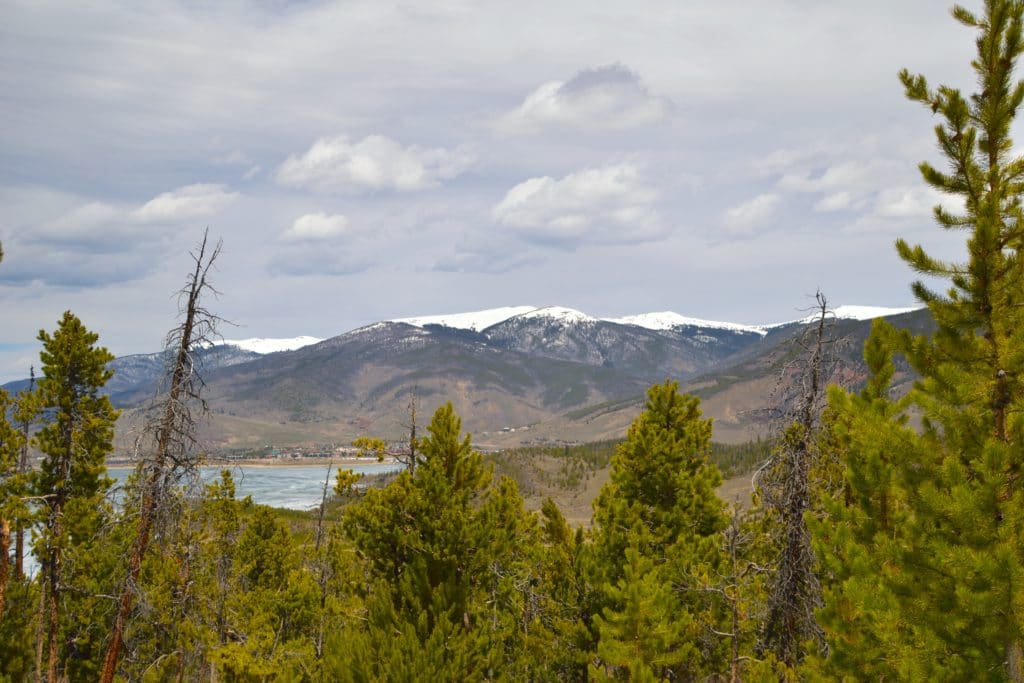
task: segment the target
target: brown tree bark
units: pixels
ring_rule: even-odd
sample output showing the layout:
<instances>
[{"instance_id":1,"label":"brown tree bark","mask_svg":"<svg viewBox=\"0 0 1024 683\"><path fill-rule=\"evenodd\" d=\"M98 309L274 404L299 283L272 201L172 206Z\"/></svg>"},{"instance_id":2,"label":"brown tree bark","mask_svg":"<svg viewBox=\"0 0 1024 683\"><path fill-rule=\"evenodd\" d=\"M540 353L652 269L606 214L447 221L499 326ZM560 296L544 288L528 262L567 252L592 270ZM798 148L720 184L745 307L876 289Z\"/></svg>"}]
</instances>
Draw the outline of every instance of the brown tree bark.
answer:
<instances>
[{"instance_id":1,"label":"brown tree bark","mask_svg":"<svg viewBox=\"0 0 1024 683\"><path fill-rule=\"evenodd\" d=\"M210 255L206 256L207 237L205 233L201 244L193 256L195 265L185 288L184 321L173 335L178 341L169 387L155 435L156 444L144 483L136 533L128 563L128 570L118 601L118 608L100 679L101 683L112 683L120 655L125 630L134 603L135 591L144 558L149 548L153 527L163 495L162 482L168 467L172 447L181 444L181 440L192 427L188 411L183 404L196 396L189 386L193 373L192 350L197 340L197 328L201 326L212 328L216 319L205 312L200 306L200 298L205 291L211 288L205 279L220 250L219 242ZM205 337L205 331L200 331L198 337Z\"/></svg>"},{"instance_id":2,"label":"brown tree bark","mask_svg":"<svg viewBox=\"0 0 1024 683\"><path fill-rule=\"evenodd\" d=\"M10 550L11 534L9 522L5 519L0 518L0 621L2 623L4 614L6 593L10 575L9 550Z\"/></svg>"},{"instance_id":3,"label":"brown tree bark","mask_svg":"<svg viewBox=\"0 0 1024 683\"><path fill-rule=\"evenodd\" d=\"M15 525L15 560L14 577L19 580L24 578L24 548L25 529L20 519ZM26 474L29 470L29 442L31 423L31 418L25 416L21 422L22 440L22 446L17 470L19 474ZM30 394L34 391L35 383L35 376L34 367L30 367L30 378L29 385L26 391Z\"/></svg>"}]
</instances>

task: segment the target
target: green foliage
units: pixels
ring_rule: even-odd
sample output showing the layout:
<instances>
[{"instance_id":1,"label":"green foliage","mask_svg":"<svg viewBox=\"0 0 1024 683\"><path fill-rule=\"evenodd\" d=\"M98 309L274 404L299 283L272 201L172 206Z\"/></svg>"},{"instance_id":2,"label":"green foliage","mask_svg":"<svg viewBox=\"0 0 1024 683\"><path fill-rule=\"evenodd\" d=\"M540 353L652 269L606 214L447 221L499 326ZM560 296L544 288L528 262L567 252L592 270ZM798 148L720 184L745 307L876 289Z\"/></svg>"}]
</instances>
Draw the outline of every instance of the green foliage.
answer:
<instances>
[{"instance_id":1,"label":"green foliage","mask_svg":"<svg viewBox=\"0 0 1024 683\"><path fill-rule=\"evenodd\" d=\"M530 630L540 623L532 608L532 588L540 566L539 529L534 517L525 512L514 482L504 478L494 485L480 454L472 450L470 438L461 436L461 423L450 403L437 410L419 447L424 460L413 475L405 470L388 487L368 490L363 498L346 509L343 527L368 577L358 589L365 599L367 612L363 628L348 629L334 645L347 653L341 659L336 651L326 659L330 675L342 679L408 678L411 664L444 679L474 679L517 670L526 665L521 653L530 645ZM395 633L407 647L395 651ZM350 671L339 663L344 661L355 667Z\"/></svg>"},{"instance_id":2,"label":"green foliage","mask_svg":"<svg viewBox=\"0 0 1024 683\"><path fill-rule=\"evenodd\" d=\"M97 595L114 592L109 582L114 576L116 546L106 536L106 523L112 511L104 496L113 481L105 475L105 457L112 451L113 427L118 413L100 391L113 372L105 367L114 357L104 348L95 346L99 336L87 330L74 314L66 311L53 335L40 331L42 373L33 403L46 419L34 439L44 458L32 481L33 495L44 502L41 514L45 522L37 535L34 549L40 564L46 605L47 641L55 644L55 657L48 657L49 665L76 679L95 677L108 608Z\"/></svg>"},{"instance_id":3,"label":"green foliage","mask_svg":"<svg viewBox=\"0 0 1024 683\"><path fill-rule=\"evenodd\" d=\"M730 478L749 473L768 460L773 446L772 442L759 437L754 440L737 444L730 444L715 442L711 443L710 461L717 466L723 477Z\"/></svg>"},{"instance_id":4,"label":"green foliage","mask_svg":"<svg viewBox=\"0 0 1024 683\"><path fill-rule=\"evenodd\" d=\"M897 241L898 253L915 271L949 283L944 296L918 281L913 288L936 322L935 334L915 337L878 323L864 353L874 376L859 397L831 393L835 418L830 437L845 459L845 486L826 501L829 517L814 526L825 576L826 607L822 615L834 653L826 663L835 676L932 680L1024 680L1024 614L1019 587L1024 579L1024 501L1020 473L1024 468L1024 305L1024 226L1020 197L1024 187L1024 159L1012 155L1011 125L1024 98L1024 85L1012 76L1022 50L1022 4L1006 0L987 0L982 16L957 7L954 18L977 31L978 57L972 62L980 91L967 97L951 87L931 88L923 76L900 72L907 96L942 117L935 131L948 171L922 162L921 175L932 188L964 199L962 214L937 207L934 216L941 227L968 231L966 263L948 263L930 256L922 247ZM889 399L893 352L903 355L920 378L904 402ZM919 429L909 426L912 415L920 418Z\"/></svg>"},{"instance_id":5,"label":"green foliage","mask_svg":"<svg viewBox=\"0 0 1024 683\"><path fill-rule=\"evenodd\" d=\"M363 436L356 439L352 442L352 446L360 450L356 457L373 457L382 462L387 449L387 443L380 439Z\"/></svg>"},{"instance_id":6,"label":"green foliage","mask_svg":"<svg viewBox=\"0 0 1024 683\"><path fill-rule=\"evenodd\" d=\"M722 481L717 469L708 460L712 421L702 419L698 399L680 394L676 383L669 382L651 387L643 413L634 421L613 459L609 483L603 488L594 506L595 579L601 587L601 611L596 621L598 668L610 676L642 679L707 675L716 668L717 644L697 645L706 625L717 621L714 605L700 587L698 577L721 562L719 533L725 525L724 507L714 490ZM660 620L670 613L673 620L655 629L651 620Z\"/></svg>"},{"instance_id":7,"label":"green foliage","mask_svg":"<svg viewBox=\"0 0 1024 683\"><path fill-rule=\"evenodd\" d=\"M34 582L14 580L7 588L5 599L6 606L3 617L0 621L0 683L18 683L30 679L33 666L35 635L35 616L38 600L38 587Z\"/></svg>"},{"instance_id":8,"label":"green foliage","mask_svg":"<svg viewBox=\"0 0 1024 683\"><path fill-rule=\"evenodd\" d=\"M48 418L35 437L44 458L34 485L38 495L47 496L56 493L63 498L90 498L105 492L112 482L105 475L105 458L112 450L113 426L118 413L100 391L114 373L105 366L115 358L104 348L94 346L99 336L87 330L78 318L66 311L53 335L40 331L38 338L43 345L41 357L43 375L36 389L38 407Z\"/></svg>"}]
</instances>

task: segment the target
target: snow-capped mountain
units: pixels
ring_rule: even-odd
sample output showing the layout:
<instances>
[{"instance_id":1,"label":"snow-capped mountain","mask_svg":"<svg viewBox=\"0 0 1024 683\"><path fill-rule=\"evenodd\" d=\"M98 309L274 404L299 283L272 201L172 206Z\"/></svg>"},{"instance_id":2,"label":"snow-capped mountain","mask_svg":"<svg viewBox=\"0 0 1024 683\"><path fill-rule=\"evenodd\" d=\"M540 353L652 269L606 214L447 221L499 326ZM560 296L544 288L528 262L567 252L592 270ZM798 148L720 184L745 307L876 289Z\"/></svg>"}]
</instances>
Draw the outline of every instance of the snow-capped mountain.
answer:
<instances>
[{"instance_id":1,"label":"snow-capped mountain","mask_svg":"<svg viewBox=\"0 0 1024 683\"><path fill-rule=\"evenodd\" d=\"M310 336L299 336L291 338L252 338L237 340L225 339L214 343L215 346L233 346L243 350L252 352L260 355L285 351L291 351L323 341L322 339Z\"/></svg>"},{"instance_id":2,"label":"snow-capped mountain","mask_svg":"<svg viewBox=\"0 0 1024 683\"><path fill-rule=\"evenodd\" d=\"M397 319L389 322L405 323L418 327L437 325L458 329L465 329L479 332L509 318L536 310L534 306L510 306L471 312L443 315L423 316Z\"/></svg>"},{"instance_id":3,"label":"snow-capped mountain","mask_svg":"<svg viewBox=\"0 0 1024 683\"><path fill-rule=\"evenodd\" d=\"M607 321L625 325L633 325L652 330L662 331L682 327L691 327L742 332L748 332L762 335L766 334L764 326L749 325L727 322L706 320L684 316L671 311L664 311L633 315L617 318L603 318Z\"/></svg>"},{"instance_id":4,"label":"snow-capped mountain","mask_svg":"<svg viewBox=\"0 0 1024 683\"><path fill-rule=\"evenodd\" d=\"M658 331L667 331L679 328L697 328L707 330L722 330L764 336L769 330L790 325L811 323L819 317L814 313L796 319L764 324L750 324L702 319L683 315L672 311L651 312L617 317L595 317L575 309L558 306L535 307L531 306L510 306L471 312L399 318L384 322L404 323L419 327L434 325L480 332L515 318L526 320L543 320L553 324L592 324L596 322L606 322ZM841 305L830 311L830 316L838 320L867 320L913 312L921 307L891 307L856 305Z\"/></svg>"},{"instance_id":5,"label":"snow-capped mountain","mask_svg":"<svg viewBox=\"0 0 1024 683\"><path fill-rule=\"evenodd\" d=\"M511 306L467 313L419 316L375 323L321 341L313 337L234 339L202 350L198 355L214 420L209 437L222 444L278 442L281 438L302 441L335 435L342 441L364 433L391 434L404 418L410 394L421 398L425 413L448 399L455 403L471 431L501 430L503 426L534 424L550 419L562 419L557 437L584 440L614 436L628 420L611 417L615 410L636 410L648 385L673 378L711 398L709 413L718 420L718 431L733 429L738 437L748 438L752 423L739 416L756 414L764 387L773 386L779 374L777 350L799 334L810 317L774 325L751 325L694 318L667 311L603 318L565 307ZM141 406L153 397L165 373L165 353L122 356L111 364L116 373L106 389L119 407ZM835 311L839 333L852 339L846 377L863 375L859 349L871 326L863 321L881 315L897 315L893 323L920 334L932 325L927 311L844 305ZM608 413L608 433L590 418ZM5 385L8 390L19 390L27 381Z\"/></svg>"},{"instance_id":6,"label":"snow-capped mountain","mask_svg":"<svg viewBox=\"0 0 1024 683\"><path fill-rule=\"evenodd\" d=\"M858 305L842 305L828 310L828 317L835 320L851 320L862 321L871 320L875 318L899 315L923 309L923 306L907 307L889 307ZM820 313L812 312L802 317L788 321L755 326L761 329L767 331L791 325L798 325L807 324L818 321Z\"/></svg>"}]
</instances>

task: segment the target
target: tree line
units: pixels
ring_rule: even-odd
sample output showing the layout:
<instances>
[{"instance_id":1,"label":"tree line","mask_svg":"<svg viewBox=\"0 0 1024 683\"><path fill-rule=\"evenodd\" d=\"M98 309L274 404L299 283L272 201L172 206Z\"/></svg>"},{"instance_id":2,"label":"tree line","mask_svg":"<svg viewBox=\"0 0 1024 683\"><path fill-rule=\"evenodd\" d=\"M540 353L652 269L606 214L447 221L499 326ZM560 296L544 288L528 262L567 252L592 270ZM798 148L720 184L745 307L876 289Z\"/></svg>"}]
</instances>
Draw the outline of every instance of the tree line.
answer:
<instances>
[{"instance_id":1,"label":"tree line","mask_svg":"<svg viewBox=\"0 0 1024 683\"><path fill-rule=\"evenodd\" d=\"M412 426L406 469L383 488L361 488L350 471L338 472L331 502L309 517L287 515L238 497L230 471L205 484L197 482L193 409L202 405L190 351L215 329L216 318L202 307L207 272L219 249L199 246L182 295L182 323L168 336L168 382L137 442L139 464L118 507L111 504L105 466L117 413L102 394L111 356L73 313L66 313L53 333L41 332L41 375L29 391L0 401L0 679L48 681L688 680L921 680L1024 681L1024 213L1024 159L1015 156L1009 132L1024 94L1013 73L1022 48L1022 2L987 0L980 15L956 6L953 17L976 32L978 92L968 96L905 71L899 75L907 95L939 117L935 132L946 165L920 164L923 179L934 189L963 199L963 210L934 209L940 227L966 233L966 261L949 263L899 239L897 252L914 270L947 287L938 292L922 280L912 288L934 317L935 332L917 336L877 320L863 351L870 378L856 393L828 385L826 301L806 343L782 435L758 470L754 506L744 510L717 497L721 474L710 459L712 424L674 382L657 383L614 454L589 527L571 527L550 499L538 512L527 511L512 479L494 477L450 404L438 408L422 436ZM908 394L891 391L898 356L919 376ZM20 558L29 546L40 570L28 577ZM26 455L29 442L43 454L40 468L29 470Z\"/></svg>"}]
</instances>

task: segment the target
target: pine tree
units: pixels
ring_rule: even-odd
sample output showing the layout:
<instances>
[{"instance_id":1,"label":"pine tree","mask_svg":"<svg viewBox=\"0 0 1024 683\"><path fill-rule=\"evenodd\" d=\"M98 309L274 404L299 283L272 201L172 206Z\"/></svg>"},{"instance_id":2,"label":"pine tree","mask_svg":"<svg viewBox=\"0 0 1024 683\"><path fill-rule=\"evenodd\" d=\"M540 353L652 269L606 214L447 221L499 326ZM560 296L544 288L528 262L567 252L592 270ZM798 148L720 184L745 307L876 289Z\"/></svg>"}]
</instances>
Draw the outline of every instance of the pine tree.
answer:
<instances>
[{"instance_id":1,"label":"pine tree","mask_svg":"<svg viewBox=\"0 0 1024 683\"><path fill-rule=\"evenodd\" d=\"M70 654L66 643L75 643L76 633L62 633L65 589L75 584L75 567L66 567L66 560L76 556L83 559L82 548L93 543L108 508L102 500L112 481L105 474L105 457L112 451L113 427L118 413L99 392L113 374L106 366L114 357L104 348L95 346L99 336L87 330L80 320L70 312L66 312L52 335L42 330L38 336L43 345L41 356L43 376L37 386L38 405L49 417L35 438L44 458L34 482L34 494L44 501L44 525L34 549L41 567L42 609L40 616L45 626L46 680L53 682L65 675L64 666ZM37 651L37 668L41 668L45 642L41 638ZM76 651L77 660L87 659L84 652Z\"/></svg>"},{"instance_id":2,"label":"pine tree","mask_svg":"<svg viewBox=\"0 0 1024 683\"><path fill-rule=\"evenodd\" d=\"M1021 250L1024 245L1024 159L1012 156L1011 125L1024 98L1024 83L1014 80L1015 64L1022 51L1022 4L1014 0L987 0L980 16L956 6L954 19L978 32L977 57L972 63L980 90L967 98L952 87L931 88L923 76L900 72L907 96L942 117L935 131L948 171L922 162L921 175L932 188L964 199L960 214L937 206L934 217L942 228L968 231L966 263L947 263L932 257L921 247L897 241L898 254L917 272L950 283L944 295L915 282L914 293L927 305L937 326L934 335L915 337L879 325L876 334L884 349L874 349L877 384L857 400L836 396L833 402L847 458L846 491L835 506L836 529L821 535L820 548L836 555L827 562L834 568L844 558L848 568L837 575L826 612L829 635L847 662L868 662L874 672L893 671L902 678L941 680L1024 680L1024 592L1024 480L1024 274ZM886 352L901 352L920 377L903 406L888 403ZM905 426L908 411L921 415L920 430ZM869 636L857 639L849 624L863 624Z\"/></svg>"},{"instance_id":3,"label":"pine tree","mask_svg":"<svg viewBox=\"0 0 1024 683\"><path fill-rule=\"evenodd\" d=\"M413 474L407 469L385 488L368 490L364 498L347 508L342 527L363 564L366 578L359 590L365 599L366 615L362 626L349 628L332 640L325 656L328 675L341 680L409 679L411 672L423 680L472 680L497 676L500 671L528 679L530 664L522 655L531 642L530 632L537 624L533 584L539 581L539 529L534 516L525 512L515 484L507 478L492 485L490 468L472 447L469 436L461 437L461 422L450 403L438 409L419 444L419 462Z\"/></svg>"},{"instance_id":4,"label":"pine tree","mask_svg":"<svg viewBox=\"0 0 1024 683\"><path fill-rule=\"evenodd\" d=\"M603 605L597 626L599 633L598 655L605 672L618 676L690 677L708 673L721 653L704 651L694 646L712 620L713 603L699 585L698 576L721 560L719 533L726 525L725 507L714 491L722 479L716 467L708 461L712 422L701 417L698 398L679 394L677 382L666 382L649 389L646 405L613 458L609 483L604 486L594 506L594 548L598 575L595 580L602 585ZM647 628L640 612L653 610L657 614L674 614L670 628L652 634L645 643L632 642L638 630Z\"/></svg>"}]
</instances>

